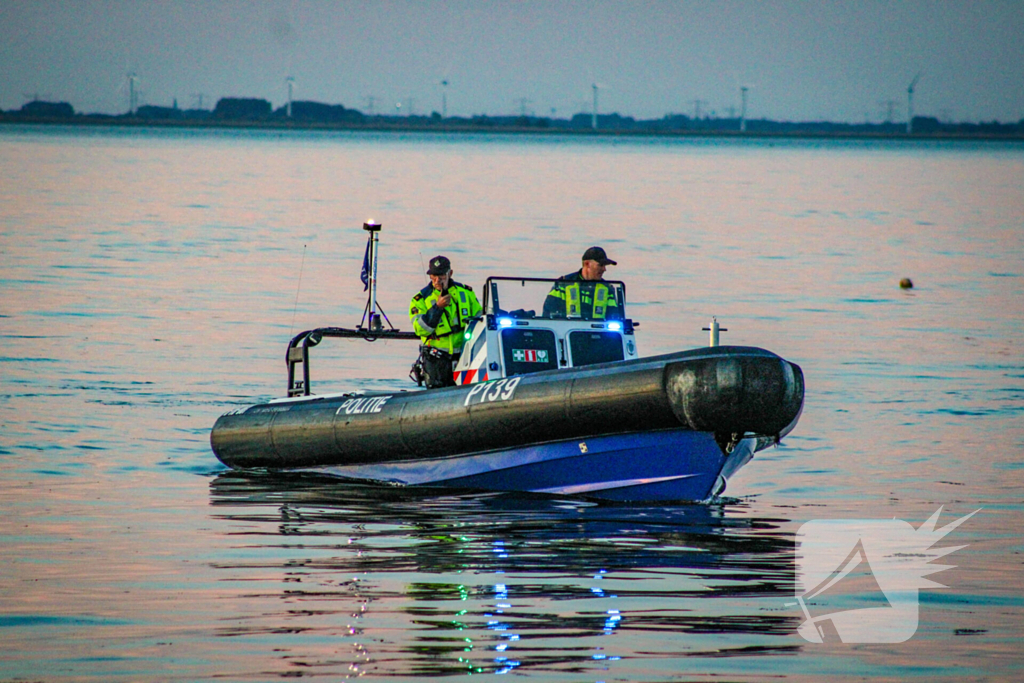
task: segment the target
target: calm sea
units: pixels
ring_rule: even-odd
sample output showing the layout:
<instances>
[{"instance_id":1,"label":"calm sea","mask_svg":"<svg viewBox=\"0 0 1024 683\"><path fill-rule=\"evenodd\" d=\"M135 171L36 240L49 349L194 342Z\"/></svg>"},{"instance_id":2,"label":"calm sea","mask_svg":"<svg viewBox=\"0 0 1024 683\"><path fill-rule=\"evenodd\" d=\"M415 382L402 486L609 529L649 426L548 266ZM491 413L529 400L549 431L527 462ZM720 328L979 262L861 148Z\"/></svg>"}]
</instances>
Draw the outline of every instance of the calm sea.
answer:
<instances>
[{"instance_id":1,"label":"calm sea","mask_svg":"<svg viewBox=\"0 0 1024 683\"><path fill-rule=\"evenodd\" d=\"M178 131L0 127L0 681L261 681L310 676L401 680L505 674L546 681L881 680L1024 679L1024 145L960 142L607 139L246 131ZM763 451L730 482L726 497L712 505L612 506L576 499L348 486L309 477L242 476L223 469L209 449L208 433L218 414L285 393L285 342L304 328L358 323L365 301L359 275L367 218L382 221L380 304L400 328L410 295L424 284L424 261L439 252L452 258L456 279L478 288L489 274L553 276L576 270L583 249L599 243L620 263L608 275L625 280L641 353L650 355L703 345L712 315L726 328L722 342L765 347L803 366L808 391L802 421L780 448ZM810 643L798 634L796 531L808 520L899 519L917 527L942 506L940 526L980 509L938 545L961 546L931 578L947 587L921 589L915 636L898 644ZM396 342L323 344L315 357L314 378L322 389L405 387L416 345Z\"/></svg>"}]
</instances>

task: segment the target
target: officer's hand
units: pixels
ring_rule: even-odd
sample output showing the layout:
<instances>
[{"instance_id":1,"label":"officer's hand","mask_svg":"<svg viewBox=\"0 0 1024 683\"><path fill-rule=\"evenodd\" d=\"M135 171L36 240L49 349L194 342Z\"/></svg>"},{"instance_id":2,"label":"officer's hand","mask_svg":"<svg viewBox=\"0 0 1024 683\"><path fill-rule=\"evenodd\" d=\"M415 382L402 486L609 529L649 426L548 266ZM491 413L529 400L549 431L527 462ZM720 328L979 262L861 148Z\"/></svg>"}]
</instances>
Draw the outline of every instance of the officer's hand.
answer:
<instances>
[{"instance_id":1,"label":"officer's hand","mask_svg":"<svg viewBox=\"0 0 1024 683\"><path fill-rule=\"evenodd\" d=\"M439 308L443 309L447 307L451 300L451 296L449 293L435 299L435 305Z\"/></svg>"}]
</instances>

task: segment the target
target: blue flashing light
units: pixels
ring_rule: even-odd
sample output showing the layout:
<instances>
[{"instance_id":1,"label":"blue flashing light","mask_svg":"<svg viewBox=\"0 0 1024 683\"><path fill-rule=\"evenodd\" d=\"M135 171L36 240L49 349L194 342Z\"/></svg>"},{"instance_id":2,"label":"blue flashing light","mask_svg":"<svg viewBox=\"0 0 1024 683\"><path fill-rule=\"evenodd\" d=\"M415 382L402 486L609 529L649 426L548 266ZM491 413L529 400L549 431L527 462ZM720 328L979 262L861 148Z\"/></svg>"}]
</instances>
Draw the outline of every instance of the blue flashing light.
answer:
<instances>
[{"instance_id":1,"label":"blue flashing light","mask_svg":"<svg viewBox=\"0 0 1024 683\"><path fill-rule=\"evenodd\" d=\"M621 323L616 321L612 321L607 323L607 329L611 331L621 331L622 327Z\"/></svg>"},{"instance_id":2,"label":"blue flashing light","mask_svg":"<svg viewBox=\"0 0 1024 683\"><path fill-rule=\"evenodd\" d=\"M513 325L513 321L511 318L503 317L498 319L499 326L503 328L507 327L511 327Z\"/></svg>"}]
</instances>

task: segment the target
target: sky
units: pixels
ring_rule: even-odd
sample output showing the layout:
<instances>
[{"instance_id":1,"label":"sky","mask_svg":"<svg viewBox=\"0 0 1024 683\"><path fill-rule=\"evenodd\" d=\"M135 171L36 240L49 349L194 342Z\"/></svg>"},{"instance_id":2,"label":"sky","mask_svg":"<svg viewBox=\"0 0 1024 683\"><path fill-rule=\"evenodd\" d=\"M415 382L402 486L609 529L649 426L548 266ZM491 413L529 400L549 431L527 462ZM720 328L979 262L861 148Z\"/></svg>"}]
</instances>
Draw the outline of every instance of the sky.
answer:
<instances>
[{"instance_id":1,"label":"sky","mask_svg":"<svg viewBox=\"0 0 1024 683\"><path fill-rule=\"evenodd\" d=\"M848 0L537 1L473 0L467 1L143 0L0 0L0 108L10 111L35 98L70 102L78 112L122 113L129 108L128 73L136 73L140 104L211 108L220 96L264 98L278 108L287 101L287 77L293 77L294 99L339 104L371 113L440 113L444 96L449 116L529 114L564 118L591 111L596 83L599 112L649 119L675 113L727 116L739 112L742 86L748 88L748 117L790 121L906 121L908 86L918 73L913 112L949 121L1024 120L1024 0Z\"/></svg>"}]
</instances>

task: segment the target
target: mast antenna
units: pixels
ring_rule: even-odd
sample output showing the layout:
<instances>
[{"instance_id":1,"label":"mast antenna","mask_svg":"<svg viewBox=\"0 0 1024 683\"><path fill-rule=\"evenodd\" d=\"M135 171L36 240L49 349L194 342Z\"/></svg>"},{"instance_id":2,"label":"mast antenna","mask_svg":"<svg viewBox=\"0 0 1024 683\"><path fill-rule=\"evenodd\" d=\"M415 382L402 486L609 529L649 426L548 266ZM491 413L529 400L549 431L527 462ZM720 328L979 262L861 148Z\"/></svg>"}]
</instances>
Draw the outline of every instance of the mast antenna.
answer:
<instances>
[{"instance_id":1,"label":"mast antenna","mask_svg":"<svg viewBox=\"0 0 1024 683\"><path fill-rule=\"evenodd\" d=\"M371 219L364 223L362 228L368 232L368 238L366 254L364 260L362 278L368 289L368 298L363 317L357 329L362 329L364 321L371 332L379 332L383 330L383 322L387 322L388 326L393 330L395 329L386 315L378 305L376 300L377 288L377 262L379 233L383 225Z\"/></svg>"}]
</instances>

